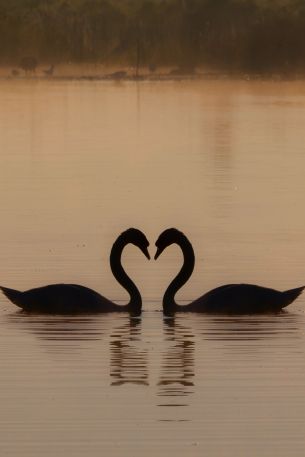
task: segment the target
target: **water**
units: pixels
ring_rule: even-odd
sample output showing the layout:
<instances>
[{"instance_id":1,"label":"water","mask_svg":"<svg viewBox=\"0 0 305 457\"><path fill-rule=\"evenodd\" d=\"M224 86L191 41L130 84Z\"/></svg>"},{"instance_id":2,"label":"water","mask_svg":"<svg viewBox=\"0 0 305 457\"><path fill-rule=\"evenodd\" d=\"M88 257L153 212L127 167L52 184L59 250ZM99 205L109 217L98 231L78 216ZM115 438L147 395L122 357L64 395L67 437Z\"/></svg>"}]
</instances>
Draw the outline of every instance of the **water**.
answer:
<instances>
[{"instance_id":1,"label":"water","mask_svg":"<svg viewBox=\"0 0 305 457\"><path fill-rule=\"evenodd\" d=\"M112 277L109 266L109 254L112 243L121 231L133 225L144 231L151 243L150 254L155 255L154 242L163 229L173 226L185 232L194 246L196 257L195 273L177 297L183 304L212 288L228 282L250 282L282 289L304 285L305 231L304 195L305 83L219 81L179 83L137 83L24 81L0 81L0 132L1 284L21 289L57 282L74 282L90 287L123 304L128 297ZM142 292L144 313L139 321L125 315L91 316L25 316L4 298L0 297L0 406L0 452L6 456L98 456L133 457L146 455L175 456L303 456L305 448L305 329L304 296L279 316L245 316L239 317L187 315L164 320L160 311L163 292L183 260L177 247L169 247L156 262L147 260L135 247L126 247L122 263Z\"/></svg>"}]
</instances>

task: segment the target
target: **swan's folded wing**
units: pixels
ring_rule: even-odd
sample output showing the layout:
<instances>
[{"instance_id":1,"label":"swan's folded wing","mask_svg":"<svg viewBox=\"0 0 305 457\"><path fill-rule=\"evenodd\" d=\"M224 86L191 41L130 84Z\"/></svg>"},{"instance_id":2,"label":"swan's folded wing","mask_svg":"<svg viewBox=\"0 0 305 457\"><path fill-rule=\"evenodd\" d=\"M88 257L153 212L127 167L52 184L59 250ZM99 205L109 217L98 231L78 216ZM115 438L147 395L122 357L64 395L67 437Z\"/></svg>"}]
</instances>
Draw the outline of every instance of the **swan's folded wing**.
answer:
<instances>
[{"instance_id":1,"label":"swan's folded wing","mask_svg":"<svg viewBox=\"0 0 305 457\"><path fill-rule=\"evenodd\" d=\"M251 312L262 312L283 307L282 306L282 292L269 288L248 284L229 284L212 290L196 301L201 301L203 307L210 312L232 312L236 313Z\"/></svg>"}]
</instances>

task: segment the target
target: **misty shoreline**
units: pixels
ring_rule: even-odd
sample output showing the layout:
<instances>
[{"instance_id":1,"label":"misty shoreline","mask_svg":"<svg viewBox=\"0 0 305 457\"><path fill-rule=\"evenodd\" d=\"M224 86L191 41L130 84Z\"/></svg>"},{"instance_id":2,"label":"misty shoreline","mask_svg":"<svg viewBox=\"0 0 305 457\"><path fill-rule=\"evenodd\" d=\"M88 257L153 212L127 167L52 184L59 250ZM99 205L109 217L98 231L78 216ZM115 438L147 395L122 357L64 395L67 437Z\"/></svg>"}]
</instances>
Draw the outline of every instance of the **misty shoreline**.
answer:
<instances>
[{"instance_id":1,"label":"misty shoreline","mask_svg":"<svg viewBox=\"0 0 305 457\"><path fill-rule=\"evenodd\" d=\"M93 62L111 65L149 66L158 70L165 65L190 66L211 66L229 71L242 71L246 73L269 73L289 74L297 72L305 72L305 44L304 39L305 9L303 0L187 0L80 0L76 1L70 0L1 1L0 22L0 61L2 65L18 65L26 58L35 59L39 62L71 62L78 63Z\"/></svg>"},{"instance_id":2,"label":"misty shoreline","mask_svg":"<svg viewBox=\"0 0 305 457\"><path fill-rule=\"evenodd\" d=\"M142 75L138 76L128 75L121 77L115 77L104 75L70 75L54 76L50 77L37 75L15 76L8 75L6 76L0 75L0 81L12 81L16 82L35 81L55 81L70 81L115 82L119 83L126 82L161 82L206 81L228 81L232 80L249 81L261 81L288 82L305 80L305 74L290 75L276 74L267 75L265 74L257 74L253 75L249 74L241 74L214 73L212 74L180 75L179 76L167 75Z\"/></svg>"},{"instance_id":3,"label":"misty shoreline","mask_svg":"<svg viewBox=\"0 0 305 457\"><path fill-rule=\"evenodd\" d=\"M305 72L285 73L278 72L260 73L248 73L240 71L223 71L215 69L207 69L199 68L192 71L182 70L178 67L165 67L153 73L149 72L145 67L137 69L128 67L106 67L102 65L88 64L81 65L67 64L65 65L61 64L56 66L53 74L49 75L45 73L48 65L41 65L33 72L26 72L20 69L16 70L19 67L0 66L0 80L24 81L29 80L67 81L71 80L88 81L109 81L126 82L130 81L139 82L143 81L154 82L189 81L242 80L246 81L259 80L288 81L301 80L305 80Z\"/></svg>"}]
</instances>

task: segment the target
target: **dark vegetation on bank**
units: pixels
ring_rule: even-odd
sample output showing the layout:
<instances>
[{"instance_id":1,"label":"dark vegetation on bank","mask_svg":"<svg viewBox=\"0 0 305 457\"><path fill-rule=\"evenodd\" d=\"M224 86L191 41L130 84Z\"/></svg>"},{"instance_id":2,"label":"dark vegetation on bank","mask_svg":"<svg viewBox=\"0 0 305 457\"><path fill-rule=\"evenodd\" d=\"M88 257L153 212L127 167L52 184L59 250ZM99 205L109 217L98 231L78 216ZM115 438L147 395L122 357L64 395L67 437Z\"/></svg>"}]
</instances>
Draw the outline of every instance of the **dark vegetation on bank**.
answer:
<instances>
[{"instance_id":1,"label":"dark vegetation on bank","mask_svg":"<svg viewBox=\"0 0 305 457\"><path fill-rule=\"evenodd\" d=\"M16 64L25 56L34 56L40 62L52 63L67 62L94 62L112 64L149 65L152 72L160 65L173 65L188 69L204 65L222 70L257 72L293 72L305 70L305 0L0 0L0 64Z\"/></svg>"}]
</instances>

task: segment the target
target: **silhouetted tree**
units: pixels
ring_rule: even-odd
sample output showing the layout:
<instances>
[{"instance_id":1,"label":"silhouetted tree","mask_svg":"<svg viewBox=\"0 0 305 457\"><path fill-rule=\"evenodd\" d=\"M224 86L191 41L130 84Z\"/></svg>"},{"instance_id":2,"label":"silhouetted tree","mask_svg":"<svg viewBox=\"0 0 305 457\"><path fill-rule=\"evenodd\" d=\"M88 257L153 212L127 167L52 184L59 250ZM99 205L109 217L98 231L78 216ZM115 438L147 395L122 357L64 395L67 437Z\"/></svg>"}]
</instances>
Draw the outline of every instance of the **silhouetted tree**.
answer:
<instances>
[{"instance_id":1,"label":"silhouetted tree","mask_svg":"<svg viewBox=\"0 0 305 457\"><path fill-rule=\"evenodd\" d=\"M135 65L138 58L138 65L155 65L170 64L182 68L193 68L198 65L205 65L240 70L266 72L275 71L293 71L305 69L305 0L42 0L0 0L0 61L18 64L23 56L36 56L39 61L58 62L62 61L123 62Z\"/></svg>"}]
</instances>

